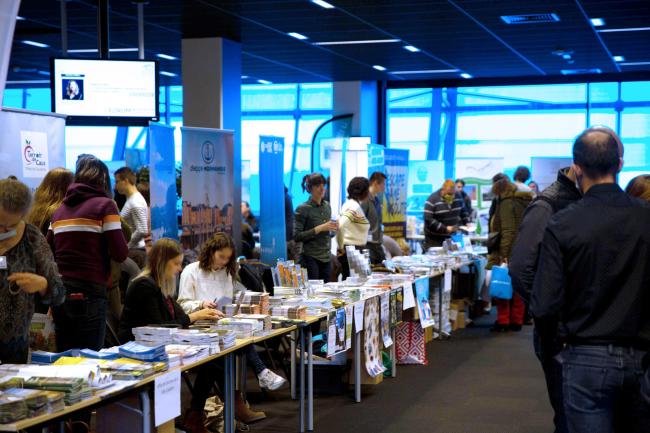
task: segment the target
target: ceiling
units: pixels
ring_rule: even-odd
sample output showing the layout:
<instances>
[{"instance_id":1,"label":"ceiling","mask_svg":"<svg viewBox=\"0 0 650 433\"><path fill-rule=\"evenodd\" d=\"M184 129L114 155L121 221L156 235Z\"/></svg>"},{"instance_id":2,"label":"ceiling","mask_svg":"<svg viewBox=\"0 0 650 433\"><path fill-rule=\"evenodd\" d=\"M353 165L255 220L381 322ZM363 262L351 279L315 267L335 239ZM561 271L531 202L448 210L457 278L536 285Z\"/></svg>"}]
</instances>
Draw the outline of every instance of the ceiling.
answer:
<instances>
[{"instance_id":1,"label":"ceiling","mask_svg":"<svg viewBox=\"0 0 650 433\"><path fill-rule=\"evenodd\" d=\"M161 84L180 84L181 38L186 37L222 36L241 41L243 83L254 83L261 79L276 83L360 80L433 80L456 79L464 72L475 78L506 77L558 77L564 69L580 70L599 69L603 74L650 71L650 7L648 1L600 0L329 0L334 9L325 9L307 0L151 0L144 8L145 57L160 60L161 70L178 76L161 76ZM22 0L19 15L26 19L17 21L8 77L10 81L34 80L47 83L50 56L61 56L61 16L59 0ZM67 0L68 49L91 49L97 47L97 2L92 0ZM137 8L131 0L110 0L110 45L112 49L137 47ZM505 15L551 13L559 17L559 22L508 25L500 17ZM346 45L315 45L320 42L393 39L399 42ZM112 52L111 58L138 58L135 52ZM36 41L50 45L46 49L27 45L24 40ZM589 18L604 18L605 26L593 27ZM288 36L287 32L296 32L309 37L305 41ZM178 60L166 60L155 57L159 53L175 56ZM405 45L417 47L419 52L407 52ZM403 74L402 71L433 71L437 72ZM73 55L94 58L97 53ZM383 66L387 71L377 71L373 65ZM616 61L613 56L624 56L624 61ZM607 30L645 28L633 31Z\"/></svg>"}]
</instances>

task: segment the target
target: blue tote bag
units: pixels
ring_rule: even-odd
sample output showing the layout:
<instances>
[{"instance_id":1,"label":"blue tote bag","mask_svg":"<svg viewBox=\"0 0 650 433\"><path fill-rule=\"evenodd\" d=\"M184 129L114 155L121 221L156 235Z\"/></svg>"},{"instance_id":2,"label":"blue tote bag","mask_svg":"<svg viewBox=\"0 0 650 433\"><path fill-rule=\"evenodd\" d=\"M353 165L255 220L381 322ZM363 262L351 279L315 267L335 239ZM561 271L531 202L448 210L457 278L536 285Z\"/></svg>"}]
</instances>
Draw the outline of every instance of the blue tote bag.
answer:
<instances>
[{"instance_id":1,"label":"blue tote bag","mask_svg":"<svg viewBox=\"0 0 650 433\"><path fill-rule=\"evenodd\" d=\"M489 290L489 296L501 299L512 299L513 293L512 285L507 266L493 266Z\"/></svg>"}]
</instances>

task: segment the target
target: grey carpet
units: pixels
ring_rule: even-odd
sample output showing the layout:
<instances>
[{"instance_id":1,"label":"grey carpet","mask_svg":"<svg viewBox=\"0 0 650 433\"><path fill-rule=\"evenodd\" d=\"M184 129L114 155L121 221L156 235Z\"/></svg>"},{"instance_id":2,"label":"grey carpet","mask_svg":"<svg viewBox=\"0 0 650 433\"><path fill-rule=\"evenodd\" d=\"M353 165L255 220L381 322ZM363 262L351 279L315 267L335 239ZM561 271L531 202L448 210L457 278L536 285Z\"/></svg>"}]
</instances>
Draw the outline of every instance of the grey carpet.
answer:
<instances>
[{"instance_id":1,"label":"grey carpet","mask_svg":"<svg viewBox=\"0 0 650 433\"><path fill-rule=\"evenodd\" d=\"M316 396L315 403L315 432L438 433L548 433L553 431L552 416L541 369L532 349L532 328L528 326L520 333L494 334L487 330L495 317L488 316L477 322L476 326L455 332L450 340L429 342L427 349L429 364L425 366L398 366L398 378L386 378L383 383L364 391L363 401L359 404L353 402L351 393L333 396ZM268 418L251 426L252 432L296 432L298 425L298 401L291 401L287 389L260 400L258 393L249 393L249 399L255 409L266 411Z\"/></svg>"}]
</instances>

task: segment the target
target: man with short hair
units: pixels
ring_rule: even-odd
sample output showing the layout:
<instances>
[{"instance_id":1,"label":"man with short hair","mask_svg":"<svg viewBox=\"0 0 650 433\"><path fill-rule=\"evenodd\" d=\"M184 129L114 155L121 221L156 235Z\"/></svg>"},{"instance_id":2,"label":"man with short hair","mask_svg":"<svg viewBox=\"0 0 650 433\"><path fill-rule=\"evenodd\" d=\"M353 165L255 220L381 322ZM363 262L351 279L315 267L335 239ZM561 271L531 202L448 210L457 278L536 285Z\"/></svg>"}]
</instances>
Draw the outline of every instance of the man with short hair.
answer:
<instances>
[{"instance_id":1,"label":"man with short hair","mask_svg":"<svg viewBox=\"0 0 650 433\"><path fill-rule=\"evenodd\" d=\"M525 183L530 179L531 175L530 170L525 166L519 166L515 171L514 176L513 174L514 183L517 187L518 191L525 192L532 192L532 189Z\"/></svg>"},{"instance_id":2,"label":"man with short hair","mask_svg":"<svg viewBox=\"0 0 650 433\"><path fill-rule=\"evenodd\" d=\"M423 246L425 252L428 248L442 246L444 241L450 238L453 233L457 232L460 225L467 224L468 220L468 216L464 206L462 198L455 191L455 185L453 180L447 179L439 190L431 194L428 198L425 204L424 215L424 226L425 240Z\"/></svg>"},{"instance_id":3,"label":"man with short hair","mask_svg":"<svg viewBox=\"0 0 650 433\"><path fill-rule=\"evenodd\" d=\"M590 128L581 134L574 143L572 169L583 199L551 217L544 234L530 305L542 341L554 341L557 334L565 347L556 358L562 365L562 396L567 429L569 433L620 432L647 432L650 424L650 406L641 399L642 360L650 348L650 303L648 299L650 284L650 205L646 202L627 196L614 181L622 166L621 150L614 135L601 128Z\"/></svg>"},{"instance_id":4,"label":"man with short hair","mask_svg":"<svg viewBox=\"0 0 650 433\"><path fill-rule=\"evenodd\" d=\"M467 213L470 218L472 217L472 205L470 196L463 190L466 184L464 180L459 178L455 182L456 189L456 193L460 195L463 200L464 207Z\"/></svg>"},{"instance_id":5,"label":"man with short hair","mask_svg":"<svg viewBox=\"0 0 650 433\"><path fill-rule=\"evenodd\" d=\"M146 200L138 190L136 186L136 174L128 167L123 167L115 171L115 187L118 192L126 197L126 201L120 212L120 216L125 220L132 230L131 238L128 244L130 250L138 249L143 251L145 247L145 237L149 234L148 213L148 208Z\"/></svg>"},{"instance_id":6,"label":"man with short hair","mask_svg":"<svg viewBox=\"0 0 650 433\"><path fill-rule=\"evenodd\" d=\"M373 172L369 179L370 184L368 200L362 203L361 206L370 224L367 246L368 250L369 248L371 264L382 264L386 257L383 248L382 208L382 198L380 197L385 191L386 174L379 172Z\"/></svg>"}]
</instances>

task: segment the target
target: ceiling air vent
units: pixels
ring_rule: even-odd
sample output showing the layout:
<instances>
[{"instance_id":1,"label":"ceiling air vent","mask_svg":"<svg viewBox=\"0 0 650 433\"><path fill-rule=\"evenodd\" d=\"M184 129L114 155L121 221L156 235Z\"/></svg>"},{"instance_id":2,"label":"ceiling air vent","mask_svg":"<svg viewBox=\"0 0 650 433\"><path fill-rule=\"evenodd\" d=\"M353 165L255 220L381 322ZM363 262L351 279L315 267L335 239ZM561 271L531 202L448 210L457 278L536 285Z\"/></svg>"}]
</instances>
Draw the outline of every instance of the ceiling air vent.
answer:
<instances>
[{"instance_id":1,"label":"ceiling air vent","mask_svg":"<svg viewBox=\"0 0 650 433\"><path fill-rule=\"evenodd\" d=\"M562 75L572 75L591 74L599 74L603 71L599 68L592 68L590 69L562 69L561 72Z\"/></svg>"},{"instance_id":2,"label":"ceiling air vent","mask_svg":"<svg viewBox=\"0 0 650 433\"><path fill-rule=\"evenodd\" d=\"M559 16L553 13L545 13L541 14L533 14L511 15L507 15L499 17L507 24L529 24L542 23L559 22L560 20Z\"/></svg>"}]
</instances>

